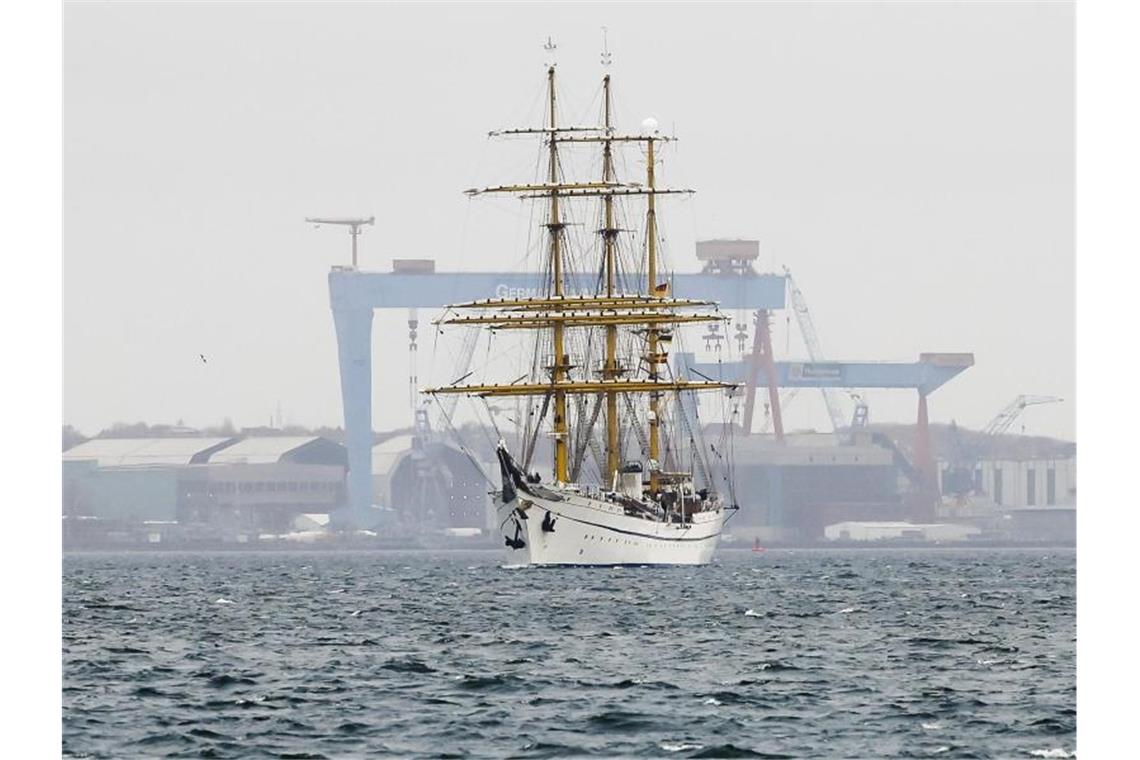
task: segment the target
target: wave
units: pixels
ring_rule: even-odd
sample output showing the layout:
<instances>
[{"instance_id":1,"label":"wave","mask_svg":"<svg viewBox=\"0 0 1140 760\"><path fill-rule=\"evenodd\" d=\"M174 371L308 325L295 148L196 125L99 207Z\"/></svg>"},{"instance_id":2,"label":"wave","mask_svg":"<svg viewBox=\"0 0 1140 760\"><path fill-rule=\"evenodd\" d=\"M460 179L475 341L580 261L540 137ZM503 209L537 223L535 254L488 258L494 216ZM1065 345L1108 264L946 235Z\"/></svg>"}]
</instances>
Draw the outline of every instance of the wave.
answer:
<instances>
[{"instance_id":1,"label":"wave","mask_svg":"<svg viewBox=\"0 0 1140 760\"><path fill-rule=\"evenodd\" d=\"M793 755L763 752L737 746L731 743L726 743L720 745L707 747L689 756L691 758L767 758L771 760L795 758Z\"/></svg>"},{"instance_id":2,"label":"wave","mask_svg":"<svg viewBox=\"0 0 1140 760\"><path fill-rule=\"evenodd\" d=\"M695 743L679 742L663 741L658 744L659 749L669 752L679 752L691 750L697 750L704 749L704 745Z\"/></svg>"},{"instance_id":3,"label":"wave","mask_svg":"<svg viewBox=\"0 0 1140 760\"><path fill-rule=\"evenodd\" d=\"M391 659L385 662L381 667L383 669L398 672L424 674L437 672L436 670L420 660L412 658L406 659Z\"/></svg>"},{"instance_id":4,"label":"wave","mask_svg":"<svg viewBox=\"0 0 1140 760\"><path fill-rule=\"evenodd\" d=\"M600 712L591 716L586 720L593 728L605 731L629 731L646 730L656 725L656 721L645 714L617 709Z\"/></svg>"}]
</instances>

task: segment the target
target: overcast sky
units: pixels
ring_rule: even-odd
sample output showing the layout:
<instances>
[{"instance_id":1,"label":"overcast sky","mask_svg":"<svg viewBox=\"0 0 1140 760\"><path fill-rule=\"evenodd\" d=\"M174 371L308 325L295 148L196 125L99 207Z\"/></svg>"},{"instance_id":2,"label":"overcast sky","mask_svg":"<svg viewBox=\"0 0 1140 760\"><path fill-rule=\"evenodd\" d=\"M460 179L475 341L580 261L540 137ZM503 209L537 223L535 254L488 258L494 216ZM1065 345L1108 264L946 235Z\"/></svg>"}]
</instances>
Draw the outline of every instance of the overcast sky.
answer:
<instances>
[{"instance_id":1,"label":"overcast sky","mask_svg":"<svg viewBox=\"0 0 1140 760\"><path fill-rule=\"evenodd\" d=\"M743 6L246 4L67 4L65 12L65 421L90 434L117 421L265 424L279 404L288 423L341 425L336 349L326 285L328 267L348 260L347 235L303 224L307 214L377 215L361 240L362 268L388 270L393 257L432 257L440 270L509 268L519 259L523 217L461 194L464 187L530 177L510 153L486 139L487 129L538 121L546 36L556 40L565 113L591 116L600 75L601 26L607 26L621 125L632 127L651 114L682 139L661 168L668 183L696 187L697 197L663 211L673 266L694 271L693 240L712 237L759 237L763 269L788 264L806 294L825 352L836 358L914 360L922 351L973 351L978 364L931 396L931 420L981 427L1019 393L1062 395L1067 403L1032 409L1023 418L1026 433L1074 436L1074 14L1070 3L798 3ZM374 381L377 430L409 424L406 311L381 311L375 318L376 348L388 354ZM869 391L872 421L913 421L916 403L913 392ZM803 393L788 413L790 428L827 425L819 395ZM803 356L803 345L776 319L776 352Z\"/></svg>"}]
</instances>

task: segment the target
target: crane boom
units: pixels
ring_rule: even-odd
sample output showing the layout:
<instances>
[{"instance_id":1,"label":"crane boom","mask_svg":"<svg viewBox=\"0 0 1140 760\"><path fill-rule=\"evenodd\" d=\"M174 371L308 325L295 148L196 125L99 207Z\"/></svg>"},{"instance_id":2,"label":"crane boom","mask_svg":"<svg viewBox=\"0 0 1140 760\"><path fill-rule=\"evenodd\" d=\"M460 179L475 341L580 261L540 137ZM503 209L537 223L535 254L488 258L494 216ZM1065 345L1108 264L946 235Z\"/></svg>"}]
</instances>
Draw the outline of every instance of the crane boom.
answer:
<instances>
[{"instance_id":1,"label":"crane boom","mask_svg":"<svg viewBox=\"0 0 1140 760\"><path fill-rule=\"evenodd\" d=\"M372 216L366 219L361 218L327 217L323 218L309 217L304 218L307 223L311 223L318 227L323 224L345 226L349 227L349 231L352 241L352 267L357 269L357 238L360 233L360 227L364 225L373 225L376 217Z\"/></svg>"},{"instance_id":2,"label":"crane boom","mask_svg":"<svg viewBox=\"0 0 1140 760\"><path fill-rule=\"evenodd\" d=\"M976 474L979 462L987 456L993 457L995 440L1009 429L1027 407L1035 405L1063 402L1063 398L1051 396L1019 395L999 412L983 429L980 436L970 443L963 437L956 424L951 423L951 433L954 449L954 462L950 473L944 477L944 489L962 498L972 492L981 492L981 486Z\"/></svg>"},{"instance_id":3,"label":"crane boom","mask_svg":"<svg viewBox=\"0 0 1140 760\"><path fill-rule=\"evenodd\" d=\"M999 412L987 425L983 430L983 434L990 437L1001 435L1007 431L1021 414L1026 407L1036 405L1063 402L1062 398L1052 396L1020 395Z\"/></svg>"},{"instance_id":4,"label":"crane boom","mask_svg":"<svg viewBox=\"0 0 1140 760\"><path fill-rule=\"evenodd\" d=\"M795 281L788 267L784 266L784 272L791 297L793 309L810 357L813 362L824 361L823 354L805 298ZM820 388L833 426L833 430L838 431L845 423L844 417L837 399L832 389L826 388Z\"/></svg>"}]
</instances>

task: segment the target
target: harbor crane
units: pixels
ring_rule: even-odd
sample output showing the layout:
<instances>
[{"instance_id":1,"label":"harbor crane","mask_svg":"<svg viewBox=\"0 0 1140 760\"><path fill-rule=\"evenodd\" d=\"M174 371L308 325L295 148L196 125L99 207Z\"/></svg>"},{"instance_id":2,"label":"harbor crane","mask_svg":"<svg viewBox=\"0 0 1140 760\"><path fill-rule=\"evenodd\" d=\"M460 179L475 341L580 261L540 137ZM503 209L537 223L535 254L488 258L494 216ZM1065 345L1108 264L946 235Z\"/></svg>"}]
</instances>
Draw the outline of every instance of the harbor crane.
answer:
<instances>
[{"instance_id":1,"label":"harbor crane","mask_svg":"<svg viewBox=\"0 0 1140 760\"><path fill-rule=\"evenodd\" d=\"M366 515L372 496L373 345L372 314L377 309L439 308L457 302L530 293L538 286L534 274L516 271L436 272L433 266L403 271L394 266L392 272L370 272L334 266L328 275L329 299L335 332L349 470L347 496L352 515ZM782 361L760 366L749 360L699 362L695 354L679 351L672 354L674 366L679 372L699 372L745 386L769 386L768 400L773 386L779 391L831 384L841 388L919 390L921 421L927 396L973 365L973 354L923 353L911 362L827 362L828 376L820 380L789 376L798 363ZM787 289L783 274L753 272L750 264L758 255L755 245L721 241L712 248L730 248L726 256L697 250L708 271L675 274L673 290L678 293L698 293L730 310L770 312L787 309ZM595 286L596 272L567 272L571 289L586 293ZM467 365L461 352L456 364ZM346 523L363 518L345 517ZM382 371L391 371L390 362Z\"/></svg>"},{"instance_id":2,"label":"harbor crane","mask_svg":"<svg viewBox=\"0 0 1140 760\"><path fill-rule=\"evenodd\" d=\"M373 225L375 220L374 215L366 219L350 218L322 218L306 217L305 221L318 227L323 224L332 225L348 226L350 235L352 240L352 265L353 269L357 269L358 262L357 249L357 238L360 233L360 227L364 225Z\"/></svg>"},{"instance_id":3,"label":"harbor crane","mask_svg":"<svg viewBox=\"0 0 1140 760\"><path fill-rule=\"evenodd\" d=\"M825 360L804 295L796 283L788 267L784 265L783 269L792 302L792 306L811 361L818 362ZM837 431L845 425L844 417L834 390L829 388L820 388L832 423L833 430Z\"/></svg>"},{"instance_id":4,"label":"harbor crane","mask_svg":"<svg viewBox=\"0 0 1140 760\"><path fill-rule=\"evenodd\" d=\"M1029 406L1062 402L1063 398L1052 396L1026 395L1019 395L993 418L982 431L988 438L1004 434L1020 416L1024 409Z\"/></svg>"},{"instance_id":5,"label":"harbor crane","mask_svg":"<svg viewBox=\"0 0 1140 760\"><path fill-rule=\"evenodd\" d=\"M989 448L996 438L1006 433L1027 407L1062 402L1060 397L1022 394L1018 396L1000 411L982 430L979 437L973 443L967 444L956 424L951 423L951 433L954 444L956 461L951 467L944 480L944 491L954 494L963 499L968 493L981 491L981 484L977 479L976 470L979 461L989 452Z\"/></svg>"},{"instance_id":6,"label":"harbor crane","mask_svg":"<svg viewBox=\"0 0 1140 760\"><path fill-rule=\"evenodd\" d=\"M788 267L784 265L783 269L800 331L808 350L809 356L813 362L824 361L822 350L807 304L806 299L796 283ZM850 427L852 436L856 429L867 427L869 412L867 403L861 395L849 389L844 389L854 404L854 412L850 421L845 420L839 405L835 388L821 388L834 431L837 431L846 424ZM800 388L790 388L780 394L780 406L785 408L797 394ZM766 417L761 428L761 432L766 432L770 423L770 418Z\"/></svg>"}]
</instances>

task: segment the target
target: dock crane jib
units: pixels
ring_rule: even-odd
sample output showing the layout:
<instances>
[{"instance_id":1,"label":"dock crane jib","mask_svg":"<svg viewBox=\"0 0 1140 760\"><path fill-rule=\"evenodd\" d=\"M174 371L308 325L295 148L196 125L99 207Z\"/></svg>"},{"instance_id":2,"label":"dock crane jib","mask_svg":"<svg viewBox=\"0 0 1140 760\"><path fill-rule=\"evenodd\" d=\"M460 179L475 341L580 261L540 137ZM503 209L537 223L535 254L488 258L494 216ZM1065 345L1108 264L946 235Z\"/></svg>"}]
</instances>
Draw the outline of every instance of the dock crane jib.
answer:
<instances>
[{"instance_id":1,"label":"dock crane jib","mask_svg":"<svg viewBox=\"0 0 1140 760\"><path fill-rule=\"evenodd\" d=\"M1063 402L1063 398L1052 396L1030 395L1019 395L993 418L982 431L984 435L992 437L1004 434L1020 416L1024 409L1029 406Z\"/></svg>"},{"instance_id":2,"label":"dock crane jib","mask_svg":"<svg viewBox=\"0 0 1140 760\"><path fill-rule=\"evenodd\" d=\"M791 298L793 309L810 358L812 362L820 362L825 360L813 322L804 296L795 281L788 267L784 265L783 270ZM820 388L835 432L839 430L846 424L843 413L833 390L828 388Z\"/></svg>"},{"instance_id":3,"label":"dock crane jib","mask_svg":"<svg viewBox=\"0 0 1140 760\"><path fill-rule=\"evenodd\" d=\"M372 216L366 219L361 218L327 217L322 218L306 217L305 221L318 227L323 224L331 225L348 226L350 235L352 240L352 269L357 269L358 262L357 253L357 238L360 232L360 227L364 225L373 225L376 217Z\"/></svg>"}]
</instances>

